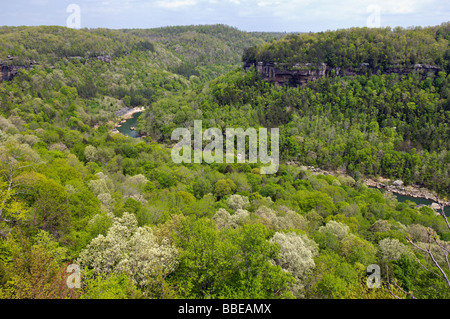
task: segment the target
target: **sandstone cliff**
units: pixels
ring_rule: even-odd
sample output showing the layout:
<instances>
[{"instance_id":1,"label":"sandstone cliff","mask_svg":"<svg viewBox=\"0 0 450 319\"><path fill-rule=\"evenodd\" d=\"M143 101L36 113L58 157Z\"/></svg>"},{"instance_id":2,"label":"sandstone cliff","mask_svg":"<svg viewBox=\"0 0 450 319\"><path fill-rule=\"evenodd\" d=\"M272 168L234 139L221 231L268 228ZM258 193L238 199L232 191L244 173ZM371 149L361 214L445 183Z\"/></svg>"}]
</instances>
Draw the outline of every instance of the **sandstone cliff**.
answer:
<instances>
[{"instance_id":1,"label":"sandstone cliff","mask_svg":"<svg viewBox=\"0 0 450 319\"><path fill-rule=\"evenodd\" d=\"M27 69L31 68L33 64L31 63L28 65L4 65L4 64L0 62L0 81L11 81L13 77L17 74L19 69Z\"/></svg>"},{"instance_id":2,"label":"sandstone cliff","mask_svg":"<svg viewBox=\"0 0 450 319\"><path fill-rule=\"evenodd\" d=\"M244 62L243 68L246 70L253 66L260 72L264 80L278 86L288 85L293 86L304 85L310 81L313 81L325 76L351 76L367 74L376 74L379 70L371 68L371 66L367 63L361 63L359 68L349 68L331 67L324 63L298 63L292 66L280 63L266 63L260 62L254 63ZM402 75L405 75L413 71L437 73L440 69L439 67L421 64L416 64L411 67L394 66L381 71L382 74L389 74L394 73Z\"/></svg>"}]
</instances>

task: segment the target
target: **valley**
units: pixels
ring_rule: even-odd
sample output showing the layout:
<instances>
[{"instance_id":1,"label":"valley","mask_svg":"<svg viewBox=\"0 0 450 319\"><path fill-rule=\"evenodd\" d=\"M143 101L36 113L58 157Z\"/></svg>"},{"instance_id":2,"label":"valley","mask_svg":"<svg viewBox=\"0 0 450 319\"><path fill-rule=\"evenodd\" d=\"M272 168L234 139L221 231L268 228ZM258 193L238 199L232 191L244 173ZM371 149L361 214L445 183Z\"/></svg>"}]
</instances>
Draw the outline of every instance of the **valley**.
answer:
<instances>
[{"instance_id":1,"label":"valley","mask_svg":"<svg viewBox=\"0 0 450 319\"><path fill-rule=\"evenodd\" d=\"M2 77L0 83L0 299L7 299L340 299L449 299L448 264L450 229L446 216L439 215L434 201L449 203L450 187L449 125L450 119L450 24L446 22L434 26L403 28L351 28L309 33L247 32L223 24L179 26L144 29L71 28L56 26L0 27L0 54ZM181 131L191 143L185 154L197 160L199 148L215 160L174 161L173 149L178 141L172 134ZM239 147L234 148L227 159L223 146L228 128L246 132ZM264 158L249 157L253 146L258 144L277 165L276 171L266 173ZM379 264L383 269L378 290L367 286L367 268ZM81 271L80 288L66 286L68 264ZM270 132L250 138L250 132ZM416 202L418 196L433 202Z\"/></svg>"}]
</instances>

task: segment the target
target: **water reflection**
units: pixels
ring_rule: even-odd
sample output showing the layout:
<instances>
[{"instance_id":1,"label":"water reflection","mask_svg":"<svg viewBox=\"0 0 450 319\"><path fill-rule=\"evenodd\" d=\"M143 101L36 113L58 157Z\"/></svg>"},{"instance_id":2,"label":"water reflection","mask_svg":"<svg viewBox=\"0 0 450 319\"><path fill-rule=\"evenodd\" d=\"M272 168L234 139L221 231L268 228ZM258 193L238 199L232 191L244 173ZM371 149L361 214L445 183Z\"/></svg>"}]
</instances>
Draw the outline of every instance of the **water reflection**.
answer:
<instances>
[{"instance_id":1,"label":"water reflection","mask_svg":"<svg viewBox=\"0 0 450 319\"><path fill-rule=\"evenodd\" d=\"M144 112L137 112L136 114L135 112L131 118L126 120L126 122L122 123L120 127L117 127L117 130L121 133L128 136L135 138L139 137L139 133L137 132L135 128L137 127L139 116Z\"/></svg>"}]
</instances>

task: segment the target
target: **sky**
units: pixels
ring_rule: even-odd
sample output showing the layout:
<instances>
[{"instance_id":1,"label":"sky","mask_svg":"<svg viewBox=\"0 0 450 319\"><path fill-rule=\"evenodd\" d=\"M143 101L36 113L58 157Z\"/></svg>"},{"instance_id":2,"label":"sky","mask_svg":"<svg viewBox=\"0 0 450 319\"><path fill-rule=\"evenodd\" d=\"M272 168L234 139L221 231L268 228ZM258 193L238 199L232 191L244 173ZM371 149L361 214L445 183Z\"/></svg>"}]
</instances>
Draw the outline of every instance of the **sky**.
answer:
<instances>
[{"instance_id":1,"label":"sky","mask_svg":"<svg viewBox=\"0 0 450 319\"><path fill-rule=\"evenodd\" d=\"M16 26L57 25L78 28L152 28L177 25L224 24L246 31L293 32L315 32L355 27L392 27L433 26L450 21L450 1L445 0L322 0L166 0L59 0L2 0L0 12L0 25Z\"/></svg>"}]
</instances>

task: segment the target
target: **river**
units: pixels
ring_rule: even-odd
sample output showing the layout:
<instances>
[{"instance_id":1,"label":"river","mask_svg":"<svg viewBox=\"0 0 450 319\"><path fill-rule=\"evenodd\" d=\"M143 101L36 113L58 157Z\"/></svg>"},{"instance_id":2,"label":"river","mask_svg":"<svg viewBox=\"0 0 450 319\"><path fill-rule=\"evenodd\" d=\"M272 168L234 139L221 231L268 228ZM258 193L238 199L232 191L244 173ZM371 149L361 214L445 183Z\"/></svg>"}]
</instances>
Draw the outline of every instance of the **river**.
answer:
<instances>
[{"instance_id":1,"label":"river","mask_svg":"<svg viewBox=\"0 0 450 319\"><path fill-rule=\"evenodd\" d=\"M144 112L137 112L133 114L131 118L126 120L126 122L122 123L121 126L117 127L117 130L121 133L128 136L135 138L139 137L139 133L135 130L130 129L133 127L137 127L139 116Z\"/></svg>"},{"instance_id":2,"label":"river","mask_svg":"<svg viewBox=\"0 0 450 319\"><path fill-rule=\"evenodd\" d=\"M117 127L117 130L121 133L128 136L135 138L139 137L139 133L135 130L131 130L131 127L137 127L139 116L144 112L138 112L133 114L131 118L126 120L120 127ZM393 194L399 202L404 202L408 200L413 202L417 204L417 205L421 204L429 206L434 202L424 198L418 198L409 196L401 195L394 193ZM444 209L446 216L450 216L450 206L446 206ZM370 187L373 188L375 187Z\"/></svg>"},{"instance_id":3,"label":"river","mask_svg":"<svg viewBox=\"0 0 450 319\"><path fill-rule=\"evenodd\" d=\"M392 193L399 202L411 201L417 204L418 205L420 204L430 206L434 201L429 200L424 198L420 198L403 195ZM445 206L444 209L446 216L450 216L450 206ZM369 187L372 188L377 188L375 187ZM381 188L380 191L383 191Z\"/></svg>"}]
</instances>

